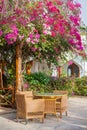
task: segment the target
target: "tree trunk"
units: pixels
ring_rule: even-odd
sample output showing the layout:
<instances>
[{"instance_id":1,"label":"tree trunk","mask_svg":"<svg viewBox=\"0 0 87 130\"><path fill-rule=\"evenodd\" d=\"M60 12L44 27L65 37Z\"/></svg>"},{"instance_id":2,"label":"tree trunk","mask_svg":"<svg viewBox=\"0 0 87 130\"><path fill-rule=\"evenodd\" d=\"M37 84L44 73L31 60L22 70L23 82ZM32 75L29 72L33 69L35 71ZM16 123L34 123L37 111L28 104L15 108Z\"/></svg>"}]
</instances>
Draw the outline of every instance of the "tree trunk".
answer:
<instances>
[{"instance_id":1,"label":"tree trunk","mask_svg":"<svg viewBox=\"0 0 87 130\"><path fill-rule=\"evenodd\" d=\"M17 44L16 49L16 92L19 91L23 90L22 89L22 50L19 44L18 46Z\"/></svg>"}]
</instances>

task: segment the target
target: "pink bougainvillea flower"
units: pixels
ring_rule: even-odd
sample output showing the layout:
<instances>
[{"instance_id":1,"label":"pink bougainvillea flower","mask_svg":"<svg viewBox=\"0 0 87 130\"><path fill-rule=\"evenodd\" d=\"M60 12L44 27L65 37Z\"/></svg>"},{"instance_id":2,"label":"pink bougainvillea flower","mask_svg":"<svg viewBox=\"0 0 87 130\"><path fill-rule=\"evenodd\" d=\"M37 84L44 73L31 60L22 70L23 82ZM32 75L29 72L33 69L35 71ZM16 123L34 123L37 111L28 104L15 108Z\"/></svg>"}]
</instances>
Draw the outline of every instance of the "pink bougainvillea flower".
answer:
<instances>
[{"instance_id":1,"label":"pink bougainvillea flower","mask_svg":"<svg viewBox=\"0 0 87 130\"><path fill-rule=\"evenodd\" d=\"M24 88L28 88L28 83L24 83Z\"/></svg>"},{"instance_id":2,"label":"pink bougainvillea flower","mask_svg":"<svg viewBox=\"0 0 87 130\"><path fill-rule=\"evenodd\" d=\"M81 41L81 36L77 31L75 34L77 40Z\"/></svg>"},{"instance_id":3,"label":"pink bougainvillea flower","mask_svg":"<svg viewBox=\"0 0 87 130\"><path fill-rule=\"evenodd\" d=\"M36 33L38 33L38 30L36 29L33 31Z\"/></svg>"},{"instance_id":4,"label":"pink bougainvillea flower","mask_svg":"<svg viewBox=\"0 0 87 130\"><path fill-rule=\"evenodd\" d=\"M31 32L29 35L30 40L32 40L34 36Z\"/></svg>"},{"instance_id":5,"label":"pink bougainvillea flower","mask_svg":"<svg viewBox=\"0 0 87 130\"><path fill-rule=\"evenodd\" d=\"M41 38L40 37L40 34L36 34L35 37L37 39Z\"/></svg>"},{"instance_id":6,"label":"pink bougainvillea flower","mask_svg":"<svg viewBox=\"0 0 87 130\"><path fill-rule=\"evenodd\" d=\"M81 51L85 48L81 45L79 46L78 44L77 46L77 50L81 50Z\"/></svg>"},{"instance_id":7,"label":"pink bougainvillea flower","mask_svg":"<svg viewBox=\"0 0 87 130\"><path fill-rule=\"evenodd\" d=\"M25 18L19 17L18 20L19 23L23 25L21 26L26 26L27 22L27 20Z\"/></svg>"},{"instance_id":8,"label":"pink bougainvillea flower","mask_svg":"<svg viewBox=\"0 0 87 130\"><path fill-rule=\"evenodd\" d=\"M46 4L48 7L53 5L54 4L50 1L49 0Z\"/></svg>"},{"instance_id":9,"label":"pink bougainvillea flower","mask_svg":"<svg viewBox=\"0 0 87 130\"><path fill-rule=\"evenodd\" d=\"M72 65L74 63L72 61L68 61L68 65Z\"/></svg>"},{"instance_id":10,"label":"pink bougainvillea flower","mask_svg":"<svg viewBox=\"0 0 87 130\"><path fill-rule=\"evenodd\" d=\"M5 35L5 40L6 40L8 44L14 44L12 43L16 42L17 38L17 34L16 36L13 32L11 33L9 33Z\"/></svg>"},{"instance_id":11,"label":"pink bougainvillea flower","mask_svg":"<svg viewBox=\"0 0 87 130\"><path fill-rule=\"evenodd\" d=\"M47 35L48 33L48 31L47 30L43 30L43 34Z\"/></svg>"},{"instance_id":12,"label":"pink bougainvillea flower","mask_svg":"<svg viewBox=\"0 0 87 130\"><path fill-rule=\"evenodd\" d=\"M51 32L52 37L55 37L56 35L54 31Z\"/></svg>"},{"instance_id":13,"label":"pink bougainvillea flower","mask_svg":"<svg viewBox=\"0 0 87 130\"><path fill-rule=\"evenodd\" d=\"M27 38L26 41L26 43L30 43L30 38Z\"/></svg>"},{"instance_id":14,"label":"pink bougainvillea flower","mask_svg":"<svg viewBox=\"0 0 87 130\"><path fill-rule=\"evenodd\" d=\"M79 25L80 23L80 18L76 16L71 15L70 18L70 19L75 25Z\"/></svg>"},{"instance_id":15,"label":"pink bougainvillea flower","mask_svg":"<svg viewBox=\"0 0 87 130\"><path fill-rule=\"evenodd\" d=\"M16 25L14 23L12 26L11 24L12 33L13 31L15 35L18 35L18 29Z\"/></svg>"},{"instance_id":16,"label":"pink bougainvillea flower","mask_svg":"<svg viewBox=\"0 0 87 130\"><path fill-rule=\"evenodd\" d=\"M35 20L35 17L31 16L30 19L31 22Z\"/></svg>"},{"instance_id":17,"label":"pink bougainvillea flower","mask_svg":"<svg viewBox=\"0 0 87 130\"><path fill-rule=\"evenodd\" d=\"M74 6L77 8L81 8L81 4L76 2Z\"/></svg>"},{"instance_id":18,"label":"pink bougainvillea flower","mask_svg":"<svg viewBox=\"0 0 87 130\"><path fill-rule=\"evenodd\" d=\"M81 46L77 49L82 50L85 48L82 46Z\"/></svg>"},{"instance_id":19,"label":"pink bougainvillea flower","mask_svg":"<svg viewBox=\"0 0 87 130\"><path fill-rule=\"evenodd\" d=\"M22 41L24 37L24 35L19 35L19 40Z\"/></svg>"},{"instance_id":20,"label":"pink bougainvillea flower","mask_svg":"<svg viewBox=\"0 0 87 130\"><path fill-rule=\"evenodd\" d=\"M37 17L38 15L38 11L35 9L33 9L33 15L32 13L33 17Z\"/></svg>"},{"instance_id":21,"label":"pink bougainvillea flower","mask_svg":"<svg viewBox=\"0 0 87 130\"><path fill-rule=\"evenodd\" d=\"M74 45L75 43L74 39L72 38L70 38L69 41L70 44Z\"/></svg>"},{"instance_id":22,"label":"pink bougainvillea flower","mask_svg":"<svg viewBox=\"0 0 87 130\"><path fill-rule=\"evenodd\" d=\"M47 23L49 24L53 24L54 23L54 19L52 18L47 18ZM48 25L47 24L47 26L48 26Z\"/></svg>"},{"instance_id":23,"label":"pink bougainvillea flower","mask_svg":"<svg viewBox=\"0 0 87 130\"><path fill-rule=\"evenodd\" d=\"M45 0L37 1L33 0L28 0L24 1L24 0L20 2L22 3L22 2L24 3L16 8L17 9L12 10L13 12L6 14L7 17L3 17L2 12L3 11L0 11L2 18L0 21L0 27L1 31L0 34L2 37L2 32L3 30L3 35L5 39L8 44L12 44L17 42L17 40L20 40L20 42L29 44L30 50L34 52L37 51L38 54L42 48L45 43L49 43L52 42L51 39L52 37L53 42L52 46L54 53L59 51L62 51L62 49L61 48L67 46L68 45L67 49L68 48L73 47L73 48L81 50L83 48L79 31L80 20L80 11L79 11L81 7L79 3L75 2L75 0ZM67 45L64 41L65 46L62 45L60 40L60 44L56 45L55 42L57 37L57 41L61 39L59 38L63 38L68 43ZM49 56L50 49L46 46L48 46L48 44L44 45L49 49L47 51ZM0 10L3 10L2 9L1 4L0 6ZM38 44L39 41L44 44ZM36 48L37 46L38 48L38 49ZM62 47L60 48L61 45Z\"/></svg>"},{"instance_id":24,"label":"pink bougainvillea flower","mask_svg":"<svg viewBox=\"0 0 87 130\"><path fill-rule=\"evenodd\" d=\"M70 30L70 35L75 35L76 32L78 32L78 30L72 26Z\"/></svg>"},{"instance_id":25,"label":"pink bougainvillea flower","mask_svg":"<svg viewBox=\"0 0 87 130\"><path fill-rule=\"evenodd\" d=\"M16 16L14 15L10 16L9 15L9 20L14 21L12 22L16 22Z\"/></svg>"},{"instance_id":26,"label":"pink bougainvillea flower","mask_svg":"<svg viewBox=\"0 0 87 130\"><path fill-rule=\"evenodd\" d=\"M6 34L5 36L5 40L6 40L8 44L12 44L16 42L18 34L18 29L15 24L11 25L10 26L10 27L12 31Z\"/></svg>"},{"instance_id":27,"label":"pink bougainvillea flower","mask_svg":"<svg viewBox=\"0 0 87 130\"><path fill-rule=\"evenodd\" d=\"M75 6L72 0L67 0L67 5L70 10L75 10Z\"/></svg>"},{"instance_id":28,"label":"pink bougainvillea flower","mask_svg":"<svg viewBox=\"0 0 87 130\"><path fill-rule=\"evenodd\" d=\"M35 39L30 41L33 45L34 44L36 43Z\"/></svg>"},{"instance_id":29,"label":"pink bougainvillea flower","mask_svg":"<svg viewBox=\"0 0 87 130\"><path fill-rule=\"evenodd\" d=\"M57 0L57 4L60 6L64 3L60 0Z\"/></svg>"},{"instance_id":30,"label":"pink bougainvillea flower","mask_svg":"<svg viewBox=\"0 0 87 130\"><path fill-rule=\"evenodd\" d=\"M59 49L55 47L54 48L55 52L58 54L59 53Z\"/></svg>"},{"instance_id":31,"label":"pink bougainvillea flower","mask_svg":"<svg viewBox=\"0 0 87 130\"><path fill-rule=\"evenodd\" d=\"M49 11L53 12L51 13L59 12L59 9L56 8L56 6L51 6L53 7L49 7Z\"/></svg>"},{"instance_id":32,"label":"pink bougainvillea flower","mask_svg":"<svg viewBox=\"0 0 87 130\"><path fill-rule=\"evenodd\" d=\"M34 47L31 47L31 50L34 52L38 49Z\"/></svg>"},{"instance_id":33,"label":"pink bougainvillea flower","mask_svg":"<svg viewBox=\"0 0 87 130\"><path fill-rule=\"evenodd\" d=\"M15 14L19 15L20 16L23 12L23 10L18 8L15 10Z\"/></svg>"},{"instance_id":34,"label":"pink bougainvillea flower","mask_svg":"<svg viewBox=\"0 0 87 130\"><path fill-rule=\"evenodd\" d=\"M77 42L78 46L79 44L81 48L82 45L82 42L80 40Z\"/></svg>"},{"instance_id":35,"label":"pink bougainvillea flower","mask_svg":"<svg viewBox=\"0 0 87 130\"><path fill-rule=\"evenodd\" d=\"M3 25L7 24L7 20L6 19L2 19L4 20L0 21L0 24Z\"/></svg>"}]
</instances>

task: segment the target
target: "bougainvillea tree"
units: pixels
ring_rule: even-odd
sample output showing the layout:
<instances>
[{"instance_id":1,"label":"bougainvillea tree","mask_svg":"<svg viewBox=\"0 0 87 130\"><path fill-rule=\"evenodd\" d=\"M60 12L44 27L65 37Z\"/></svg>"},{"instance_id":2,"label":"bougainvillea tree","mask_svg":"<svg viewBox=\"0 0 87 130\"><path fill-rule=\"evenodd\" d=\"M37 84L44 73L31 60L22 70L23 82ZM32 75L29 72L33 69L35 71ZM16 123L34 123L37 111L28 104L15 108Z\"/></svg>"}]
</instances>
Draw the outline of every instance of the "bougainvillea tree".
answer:
<instances>
[{"instance_id":1,"label":"bougainvillea tree","mask_svg":"<svg viewBox=\"0 0 87 130\"><path fill-rule=\"evenodd\" d=\"M59 57L65 57L64 52L75 49L76 50L83 50L83 46L81 42L81 39L79 31L80 21L80 11L81 5L74 0L25 0L14 0L9 3L9 0L1 0L0 3L0 50L1 48L2 50L3 46L8 46L11 48L12 46L16 46L16 60L17 76L16 74L17 80L17 88L21 87L21 76L20 78L21 72L21 70L22 54L25 59L27 55L28 56L31 56L37 59L41 60L45 59L48 63L52 63L51 62L55 63L57 62Z\"/></svg>"}]
</instances>

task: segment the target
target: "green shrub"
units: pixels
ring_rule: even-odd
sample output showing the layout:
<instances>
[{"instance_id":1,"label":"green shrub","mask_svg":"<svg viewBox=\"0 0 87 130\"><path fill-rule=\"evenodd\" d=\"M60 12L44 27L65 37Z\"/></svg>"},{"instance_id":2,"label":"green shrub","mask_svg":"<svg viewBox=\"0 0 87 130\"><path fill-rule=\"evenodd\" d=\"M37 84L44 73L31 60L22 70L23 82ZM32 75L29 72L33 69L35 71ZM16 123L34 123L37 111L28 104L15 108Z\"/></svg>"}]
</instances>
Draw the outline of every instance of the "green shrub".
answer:
<instances>
[{"instance_id":1,"label":"green shrub","mask_svg":"<svg viewBox=\"0 0 87 130\"><path fill-rule=\"evenodd\" d=\"M85 76L86 77L77 78L75 81L75 86L74 93L77 95L83 96L87 96L87 77Z\"/></svg>"},{"instance_id":2,"label":"green shrub","mask_svg":"<svg viewBox=\"0 0 87 130\"><path fill-rule=\"evenodd\" d=\"M35 91L44 92L54 92L52 91L56 89L59 90L67 90L70 96L71 95L76 95L87 96L87 77L78 78L68 77L54 78L56 77L50 77L44 73L40 72L36 73L32 73L28 75L29 74L25 74L23 75L24 77L24 82L27 82L28 84L28 90L32 90L31 89Z\"/></svg>"},{"instance_id":3,"label":"green shrub","mask_svg":"<svg viewBox=\"0 0 87 130\"><path fill-rule=\"evenodd\" d=\"M29 85L29 89L32 89L37 91L44 92L48 90L47 87L50 81L50 77L45 74L46 73L39 72L37 73L26 74L22 75L24 76L24 82L27 82Z\"/></svg>"},{"instance_id":4,"label":"green shrub","mask_svg":"<svg viewBox=\"0 0 87 130\"><path fill-rule=\"evenodd\" d=\"M67 90L70 96L72 94L73 90L73 84L72 86L73 81L72 83L73 79L72 81L71 78L62 78L64 77L55 79L52 78L50 82L52 89L52 90L56 90L54 89L59 90Z\"/></svg>"}]
</instances>

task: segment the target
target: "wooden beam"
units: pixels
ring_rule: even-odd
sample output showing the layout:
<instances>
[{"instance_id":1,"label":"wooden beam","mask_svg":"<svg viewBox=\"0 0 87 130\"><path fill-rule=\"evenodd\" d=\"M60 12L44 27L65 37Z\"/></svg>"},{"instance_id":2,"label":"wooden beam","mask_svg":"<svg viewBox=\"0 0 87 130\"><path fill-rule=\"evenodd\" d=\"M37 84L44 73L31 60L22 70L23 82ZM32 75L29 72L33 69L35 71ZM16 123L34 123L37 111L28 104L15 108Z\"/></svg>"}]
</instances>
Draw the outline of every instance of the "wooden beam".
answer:
<instances>
[{"instance_id":1,"label":"wooden beam","mask_svg":"<svg viewBox=\"0 0 87 130\"><path fill-rule=\"evenodd\" d=\"M2 64L0 62L0 88L3 88L3 83L2 72Z\"/></svg>"}]
</instances>

